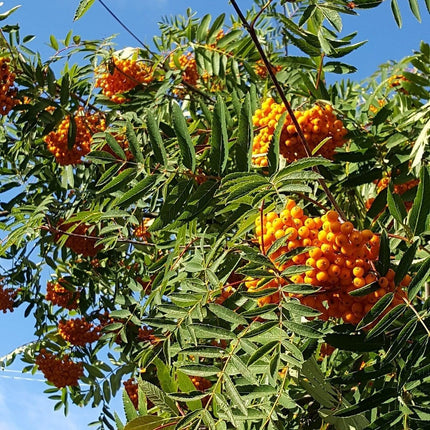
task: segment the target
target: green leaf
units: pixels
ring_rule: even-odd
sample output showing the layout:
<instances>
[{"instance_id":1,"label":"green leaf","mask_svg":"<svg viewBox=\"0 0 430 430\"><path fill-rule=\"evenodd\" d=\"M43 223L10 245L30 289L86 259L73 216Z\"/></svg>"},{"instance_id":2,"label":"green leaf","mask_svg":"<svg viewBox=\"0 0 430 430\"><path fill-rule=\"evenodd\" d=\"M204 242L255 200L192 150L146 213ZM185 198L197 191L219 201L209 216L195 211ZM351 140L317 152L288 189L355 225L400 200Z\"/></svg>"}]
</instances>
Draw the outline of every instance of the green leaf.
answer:
<instances>
[{"instance_id":1,"label":"green leaf","mask_svg":"<svg viewBox=\"0 0 430 430\"><path fill-rule=\"evenodd\" d=\"M376 281L354 290L353 290L348 293L350 295L356 297L364 296L378 290L380 288L379 283Z\"/></svg>"},{"instance_id":2,"label":"green leaf","mask_svg":"<svg viewBox=\"0 0 430 430\"><path fill-rule=\"evenodd\" d=\"M160 133L155 117L152 111L149 109L147 112L147 116L146 121L149 137L150 142L156 161L164 167L167 163L167 157L165 149L163 140Z\"/></svg>"},{"instance_id":3,"label":"green leaf","mask_svg":"<svg viewBox=\"0 0 430 430\"><path fill-rule=\"evenodd\" d=\"M130 151L133 155L136 162L140 163L144 163L144 158L136 135L134 129L133 125L128 121L126 123L126 136L129 143L129 147Z\"/></svg>"},{"instance_id":4,"label":"green leaf","mask_svg":"<svg viewBox=\"0 0 430 430\"><path fill-rule=\"evenodd\" d=\"M247 320L242 316L224 306L214 303L209 303L208 306L211 312L215 314L222 321L227 321L237 325L243 324L243 325L247 324Z\"/></svg>"},{"instance_id":5,"label":"green leaf","mask_svg":"<svg viewBox=\"0 0 430 430\"><path fill-rule=\"evenodd\" d=\"M188 365L184 365L180 367L180 371L188 375L195 376L204 377L208 377L216 375L220 372L220 370L217 366L211 365L195 364L192 364Z\"/></svg>"},{"instance_id":6,"label":"green leaf","mask_svg":"<svg viewBox=\"0 0 430 430\"><path fill-rule=\"evenodd\" d=\"M231 355L230 358L229 366L227 369L227 373L230 369L230 365L231 366L245 379L249 382L256 385L260 383L259 382L255 375L249 368L242 360L238 355Z\"/></svg>"},{"instance_id":7,"label":"green leaf","mask_svg":"<svg viewBox=\"0 0 430 430\"><path fill-rule=\"evenodd\" d=\"M408 272L413 261L418 248L419 242L418 240L411 244L407 249L403 255L397 267L395 276L394 281L397 286L401 281L402 281L404 277Z\"/></svg>"},{"instance_id":8,"label":"green leaf","mask_svg":"<svg viewBox=\"0 0 430 430\"><path fill-rule=\"evenodd\" d=\"M117 141L111 134L106 132L105 134L106 142L108 145L117 156L121 159L125 161L127 160L126 154Z\"/></svg>"},{"instance_id":9,"label":"green leaf","mask_svg":"<svg viewBox=\"0 0 430 430\"><path fill-rule=\"evenodd\" d=\"M223 374L223 380L226 392L230 399L233 403L244 415L248 415L248 412L246 407L242 399L233 382L227 374Z\"/></svg>"},{"instance_id":10,"label":"green leaf","mask_svg":"<svg viewBox=\"0 0 430 430\"><path fill-rule=\"evenodd\" d=\"M307 323L297 323L293 321L284 321L284 325L287 329L292 331L293 333L297 334L306 338L319 338L323 336L323 334L319 331L313 328Z\"/></svg>"},{"instance_id":11,"label":"green leaf","mask_svg":"<svg viewBox=\"0 0 430 430\"><path fill-rule=\"evenodd\" d=\"M396 388L384 388L383 390L376 393L367 398L360 400L358 404L341 410L333 414L338 417L348 417L360 414L367 411L379 406L384 403L388 401L392 401L396 399L398 395Z\"/></svg>"},{"instance_id":12,"label":"green leaf","mask_svg":"<svg viewBox=\"0 0 430 430\"><path fill-rule=\"evenodd\" d=\"M211 140L210 163L211 167L216 174L222 175L227 165L228 153L228 140L226 120L226 108L222 97L218 96L214 109L212 120L212 135Z\"/></svg>"},{"instance_id":13,"label":"green leaf","mask_svg":"<svg viewBox=\"0 0 430 430\"><path fill-rule=\"evenodd\" d=\"M169 420L172 420L172 418L165 418L153 415L148 415L146 416L140 416L134 419L127 424L124 428L124 430L155 430L163 426L162 428L168 430L173 430L175 427L175 423L170 424L172 425L167 425Z\"/></svg>"},{"instance_id":14,"label":"green leaf","mask_svg":"<svg viewBox=\"0 0 430 430\"><path fill-rule=\"evenodd\" d=\"M429 171L427 166L422 166L420 173L420 180L415 198L412 206L409 212L408 220L408 224L412 232L416 237L427 229L426 221L430 210L430 199L428 198L430 191L430 178Z\"/></svg>"},{"instance_id":15,"label":"green leaf","mask_svg":"<svg viewBox=\"0 0 430 430\"><path fill-rule=\"evenodd\" d=\"M390 265L390 255L389 240L386 232L384 230L381 235L380 242L380 246L378 260L376 265L378 272L381 276L385 276L385 275L389 269Z\"/></svg>"},{"instance_id":16,"label":"green leaf","mask_svg":"<svg viewBox=\"0 0 430 430\"><path fill-rule=\"evenodd\" d=\"M167 393L169 397L176 401L185 402L191 402L196 400L200 400L207 396L209 394L200 391L194 390L194 391L176 393L178 392L171 393Z\"/></svg>"},{"instance_id":17,"label":"green leaf","mask_svg":"<svg viewBox=\"0 0 430 430\"><path fill-rule=\"evenodd\" d=\"M145 380L139 379L138 384L148 399L151 400L154 405L159 406L163 410L168 411L176 416L179 412L173 400L168 397L163 391L153 384Z\"/></svg>"},{"instance_id":18,"label":"green leaf","mask_svg":"<svg viewBox=\"0 0 430 430\"><path fill-rule=\"evenodd\" d=\"M387 330L405 311L407 308L405 304L399 304L392 309L381 318L377 323L367 334L367 340L375 337Z\"/></svg>"},{"instance_id":19,"label":"green leaf","mask_svg":"<svg viewBox=\"0 0 430 430\"><path fill-rule=\"evenodd\" d=\"M395 338L393 342L388 350L386 355L384 358L384 362L390 362L396 358L404 349L406 343L412 335L417 325L417 321L411 318L405 325L400 332Z\"/></svg>"},{"instance_id":20,"label":"green leaf","mask_svg":"<svg viewBox=\"0 0 430 430\"><path fill-rule=\"evenodd\" d=\"M252 354L248 360L247 365L248 366L249 366L256 362L261 358L267 355L278 345L279 345L279 341L272 341L265 344L260 347Z\"/></svg>"},{"instance_id":21,"label":"green leaf","mask_svg":"<svg viewBox=\"0 0 430 430\"><path fill-rule=\"evenodd\" d=\"M403 224L404 221L407 215L406 209L402 199L397 193L394 193L394 187L392 183L390 183L388 188L387 199L388 207L390 213L399 224Z\"/></svg>"},{"instance_id":22,"label":"green leaf","mask_svg":"<svg viewBox=\"0 0 430 430\"><path fill-rule=\"evenodd\" d=\"M112 192L120 188L127 183L128 183L133 179L136 174L136 170L133 168L130 168L123 170L119 175L110 182L103 187L99 192L99 193L103 193Z\"/></svg>"},{"instance_id":23,"label":"green leaf","mask_svg":"<svg viewBox=\"0 0 430 430\"><path fill-rule=\"evenodd\" d=\"M391 7L393 15L398 26L400 29L402 26L402 20L400 11L397 0L391 0Z\"/></svg>"},{"instance_id":24,"label":"green leaf","mask_svg":"<svg viewBox=\"0 0 430 430\"><path fill-rule=\"evenodd\" d=\"M203 339L235 339L236 335L230 331L226 329L220 327L204 324L191 324L190 326L193 330L198 338Z\"/></svg>"},{"instance_id":25,"label":"green leaf","mask_svg":"<svg viewBox=\"0 0 430 430\"><path fill-rule=\"evenodd\" d=\"M154 175L150 175L152 176L148 176L140 181L129 190L125 193L116 201L116 205L119 206L127 207L129 206L147 193L153 186L158 180L158 176Z\"/></svg>"},{"instance_id":26,"label":"green leaf","mask_svg":"<svg viewBox=\"0 0 430 430\"><path fill-rule=\"evenodd\" d=\"M245 98L244 102L241 107L238 123L238 134L237 141L234 147L235 149L235 161L238 171L249 172L251 166L252 154L252 150L253 130L250 97L249 92Z\"/></svg>"},{"instance_id":27,"label":"green leaf","mask_svg":"<svg viewBox=\"0 0 430 430\"><path fill-rule=\"evenodd\" d=\"M282 130L284 125L287 112L284 112L279 119L277 124L269 146L267 157L268 161L269 174L271 175L277 172L279 168L280 148L280 139Z\"/></svg>"},{"instance_id":28,"label":"green leaf","mask_svg":"<svg viewBox=\"0 0 430 430\"><path fill-rule=\"evenodd\" d=\"M200 422L203 411L201 408L200 410L196 410L186 415L179 421L175 427L175 430L187 430L191 428L191 424L198 420L197 426L193 428L198 428L198 425Z\"/></svg>"},{"instance_id":29,"label":"green leaf","mask_svg":"<svg viewBox=\"0 0 430 430\"><path fill-rule=\"evenodd\" d=\"M187 124L180 107L177 102L173 102L172 107L172 116L173 126L177 137L183 164L194 173L196 164L196 158L195 149L192 142L189 131L188 132Z\"/></svg>"},{"instance_id":30,"label":"green leaf","mask_svg":"<svg viewBox=\"0 0 430 430\"><path fill-rule=\"evenodd\" d=\"M188 222L192 220L211 204L214 202L213 197L219 186L219 182L215 182L211 180L208 180L200 185L194 193L190 197L182 211L181 215L178 218L179 221Z\"/></svg>"},{"instance_id":31,"label":"green leaf","mask_svg":"<svg viewBox=\"0 0 430 430\"><path fill-rule=\"evenodd\" d=\"M386 294L378 300L370 310L363 318L357 326L357 329L360 329L369 325L382 315L382 314L391 303L395 295L391 292Z\"/></svg>"},{"instance_id":32,"label":"green leaf","mask_svg":"<svg viewBox=\"0 0 430 430\"><path fill-rule=\"evenodd\" d=\"M316 317L321 314L321 312L315 309L308 306L303 305L295 300L291 300L285 301L285 299L282 303L282 307L288 311L292 315L299 317L303 316L304 317Z\"/></svg>"},{"instance_id":33,"label":"green leaf","mask_svg":"<svg viewBox=\"0 0 430 430\"><path fill-rule=\"evenodd\" d=\"M80 0L80 2L75 12L73 20L76 21L83 17L88 11L91 7L94 4L95 0Z\"/></svg>"},{"instance_id":34,"label":"green leaf","mask_svg":"<svg viewBox=\"0 0 430 430\"><path fill-rule=\"evenodd\" d=\"M208 33L209 25L211 20L211 16L210 14L206 14L201 20L196 32L196 39L201 42L206 41L206 38Z\"/></svg>"},{"instance_id":35,"label":"green leaf","mask_svg":"<svg viewBox=\"0 0 430 430\"><path fill-rule=\"evenodd\" d=\"M56 49L54 50L58 51L59 47L58 41L56 39L54 35L50 35L50 43L53 49Z\"/></svg>"},{"instance_id":36,"label":"green leaf","mask_svg":"<svg viewBox=\"0 0 430 430\"><path fill-rule=\"evenodd\" d=\"M326 335L324 339L327 343L336 348L347 351L362 352L378 351L381 349L382 337L374 337L372 340L366 339L366 333L362 332L354 332L340 331L344 326L338 326L334 328L338 330L333 333L330 333Z\"/></svg>"},{"instance_id":37,"label":"green leaf","mask_svg":"<svg viewBox=\"0 0 430 430\"><path fill-rule=\"evenodd\" d=\"M223 395L219 393L215 393L214 395L214 399L216 403L216 404L220 409L224 411L227 417L231 422L235 428L237 428L237 424L235 418L235 417L228 403Z\"/></svg>"},{"instance_id":38,"label":"green leaf","mask_svg":"<svg viewBox=\"0 0 430 430\"><path fill-rule=\"evenodd\" d=\"M409 0L409 5L412 12L418 21L421 22L421 17L418 2L417 0Z\"/></svg>"},{"instance_id":39,"label":"green leaf","mask_svg":"<svg viewBox=\"0 0 430 430\"><path fill-rule=\"evenodd\" d=\"M408 298L411 302L430 277L430 257L429 257L421 263L418 271L412 280L408 288Z\"/></svg>"},{"instance_id":40,"label":"green leaf","mask_svg":"<svg viewBox=\"0 0 430 430\"><path fill-rule=\"evenodd\" d=\"M285 176L289 175L294 172L301 171L305 169L317 166L330 166L333 162L322 157L309 157L303 158L298 160L291 163L286 167L281 170L273 177L273 181L277 182L284 178Z\"/></svg>"}]
</instances>

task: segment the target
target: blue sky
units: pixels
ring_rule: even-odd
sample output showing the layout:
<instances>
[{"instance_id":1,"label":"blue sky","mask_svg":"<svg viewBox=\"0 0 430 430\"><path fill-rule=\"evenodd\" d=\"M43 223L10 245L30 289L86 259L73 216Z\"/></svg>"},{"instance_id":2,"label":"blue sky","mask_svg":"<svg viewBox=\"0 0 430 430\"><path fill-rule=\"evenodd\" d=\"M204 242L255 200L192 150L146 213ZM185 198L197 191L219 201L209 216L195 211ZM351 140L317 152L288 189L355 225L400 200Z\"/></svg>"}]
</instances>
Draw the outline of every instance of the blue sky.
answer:
<instances>
[{"instance_id":1,"label":"blue sky","mask_svg":"<svg viewBox=\"0 0 430 430\"><path fill-rule=\"evenodd\" d=\"M430 42L430 17L425 10L424 0L420 0L423 18L423 22L419 24L408 9L406 0L402 1L403 28L399 30L394 22L388 0L376 9L358 11L361 17L350 17L344 21L344 35L358 30L356 41L368 39L368 43L343 60L358 67L358 72L350 77L354 79L362 79L371 74L380 64L389 60L398 60L418 49L420 40ZM117 39L118 47L136 46L136 42L117 24L97 2L89 13L80 21L73 23L73 14L79 0L21 0L3 0L4 4L0 9L0 13L18 4L22 5L21 9L11 16L7 22L11 24L19 22L21 26L21 35L34 34L38 37L29 45L33 50L41 52L44 59L54 52L46 45L51 33L61 40L71 28L84 39L99 39L109 36L113 33L121 33ZM96 419L99 411L72 407L66 419L62 413L53 411L54 404L42 391L48 387L43 383L40 373L33 376L14 372L20 368L21 363L18 359L12 367L3 372L0 369L0 430L20 430L26 428L37 430L59 427L63 430L76 430L86 428L87 423ZM200 17L209 12L214 16L226 11L227 15L235 13L227 0L104 0L145 43L150 43L153 35L158 33L157 23L162 16L184 13L187 7L193 8ZM12 314L0 314L0 357L6 354L15 347L33 340L32 319L23 320L23 309L18 309ZM253 2L249 0L239 0L240 6L244 8ZM114 403L116 409L120 410L120 401Z\"/></svg>"}]
</instances>

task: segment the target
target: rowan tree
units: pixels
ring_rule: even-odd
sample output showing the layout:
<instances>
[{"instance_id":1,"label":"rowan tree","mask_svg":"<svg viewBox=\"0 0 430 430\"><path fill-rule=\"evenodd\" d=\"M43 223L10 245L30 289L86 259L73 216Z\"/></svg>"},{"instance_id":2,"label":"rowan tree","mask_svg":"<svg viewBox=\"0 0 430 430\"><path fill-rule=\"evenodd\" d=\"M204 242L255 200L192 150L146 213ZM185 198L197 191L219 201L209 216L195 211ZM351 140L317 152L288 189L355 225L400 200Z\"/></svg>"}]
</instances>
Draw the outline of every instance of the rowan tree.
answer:
<instances>
[{"instance_id":1,"label":"rowan tree","mask_svg":"<svg viewBox=\"0 0 430 430\"><path fill-rule=\"evenodd\" d=\"M0 256L11 262L1 275L0 308L5 313L22 306L35 323L35 341L8 354L2 365L9 365L19 355L27 371L42 371L49 386L46 391L59 408L70 403L103 407L98 428L126 430L173 429L421 429L427 427L430 414L428 279L430 275L429 219L430 47L424 41L410 57L383 65L363 83L343 78L357 68L346 63L349 52L366 47L352 33L341 37L343 15L378 6L382 1L354 0L255 1L253 9L245 12L232 0L225 7L232 17L188 14L163 21L152 45L116 49L111 40L85 41L69 32L63 40L49 39L54 54L46 61L26 46L32 37L20 37L19 25L3 25L0 35L0 155L0 216L4 232ZM127 423L109 409L110 399L122 391ZM75 19L80 19L95 1L80 0ZM410 0L411 12L419 19L421 2ZM391 2L395 20L402 24L397 0ZM330 73L339 75L334 84L326 82ZM14 9L0 16L6 20Z\"/></svg>"}]
</instances>

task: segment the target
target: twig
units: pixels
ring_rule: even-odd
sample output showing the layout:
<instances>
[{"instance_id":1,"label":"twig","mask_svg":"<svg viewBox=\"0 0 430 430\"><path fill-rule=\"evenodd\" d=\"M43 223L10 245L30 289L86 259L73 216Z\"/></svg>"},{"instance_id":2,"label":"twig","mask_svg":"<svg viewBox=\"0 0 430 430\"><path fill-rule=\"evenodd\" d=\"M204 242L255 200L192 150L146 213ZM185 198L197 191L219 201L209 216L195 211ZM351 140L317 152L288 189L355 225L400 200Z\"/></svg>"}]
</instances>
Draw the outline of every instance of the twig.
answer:
<instances>
[{"instance_id":1,"label":"twig","mask_svg":"<svg viewBox=\"0 0 430 430\"><path fill-rule=\"evenodd\" d=\"M422 318L419 314L415 308L407 298L403 297L403 299L407 306L414 312L418 319L421 324L424 328L427 333L427 334L430 338L430 331L429 329L424 322Z\"/></svg>"},{"instance_id":2,"label":"twig","mask_svg":"<svg viewBox=\"0 0 430 430\"><path fill-rule=\"evenodd\" d=\"M303 146L307 157L311 157L312 153L311 149L307 141L290 104L288 101L272 67L272 65L267 57L255 31L254 27L249 24L235 0L230 0L232 5L250 36L260 55L270 77L295 127L301 142ZM336 201L333 195L322 177L318 181L333 206L343 220L347 219L344 213ZM318 168L314 166L313 170L318 173L320 173Z\"/></svg>"},{"instance_id":3,"label":"twig","mask_svg":"<svg viewBox=\"0 0 430 430\"><path fill-rule=\"evenodd\" d=\"M134 32L128 27L127 27L119 17L105 4L103 0L99 0L99 2L114 19L132 36L138 43L142 45L144 49L151 53L152 53L150 49L142 40L138 38Z\"/></svg>"}]
</instances>

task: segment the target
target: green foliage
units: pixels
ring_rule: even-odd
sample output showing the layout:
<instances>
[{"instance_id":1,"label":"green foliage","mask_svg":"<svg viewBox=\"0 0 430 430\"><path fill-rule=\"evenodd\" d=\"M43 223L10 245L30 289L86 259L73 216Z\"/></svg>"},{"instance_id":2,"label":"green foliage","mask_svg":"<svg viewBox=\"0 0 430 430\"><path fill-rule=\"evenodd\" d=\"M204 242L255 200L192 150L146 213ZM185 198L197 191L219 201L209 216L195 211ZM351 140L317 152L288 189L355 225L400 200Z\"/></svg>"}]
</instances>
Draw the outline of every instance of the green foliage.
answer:
<instances>
[{"instance_id":1,"label":"green foliage","mask_svg":"<svg viewBox=\"0 0 430 430\"><path fill-rule=\"evenodd\" d=\"M1 358L2 365L10 365L18 355L29 371L36 371L41 349L82 364L83 373L73 385L50 379L47 392L57 409L73 404L101 406L99 429L143 430L158 429L346 429L427 428L429 419L429 283L430 274L429 221L430 47L424 41L414 54L396 64L385 64L362 84L344 80L328 85L327 73L348 74L356 68L338 60L363 45L353 32L344 37L343 15L357 15L351 4L338 0L328 2L308 1L255 2L244 26L239 15L197 18L189 9L185 15L163 20L151 51L146 46L113 51L112 41L83 41L69 32L64 41L49 38L56 55L45 61L26 47L31 37L20 39L18 28L4 26L0 35L1 57L11 58L8 66L16 75L16 104L0 118L0 223L3 233L0 252L6 268L1 275L2 311L24 306L24 317L34 318L36 341ZM324 217L320 231L338 234L349 218L358 230L370 229L379 243L374 258L360 257L370 279L355 275L345 282L316 279L310 254L321 242L317 233L299 246L286 228L267 240L269 216L281 214L293 199L313 221L335 208L341 217L334 227ZM330 156L333 135L319 138L306 156L300 155L304 142L283 124L289 114L279 110L268 125L258 121L256 113L266 98L281 99L261 62L258 47L266 54L292 111L309 113L313 107L332 112L347 130L346 143ZM79 317L100 330L90 342L65 334L58 324ZM327 253L332 271L336 256L350 270L352 251L334 235ZM122 391L126 423L108 408L111 398ZM297 115L307 141L325 124L307 122ZM74 17L80 20L95 2L81 0ZM272 129L263 153L257 150L261 130ZM377 7L381 1L355 0L357 9ZM397 0L390 2L397 25L402 23ZM285 45L295 45L304 55L286 56ZM420 21L419 1L409 1L411 12ZM114 95L109 78L124 87ZM120 68L126 59L133 65L125 71ZM66 157L81 151L76 163ZM48 272L52 281L46 286L42 281ZM334 293L344 301L333 305ZM285 151L296 160L286 163ZM15 8L0 16L7 19Z\"/></svg>"}]
</instances>

